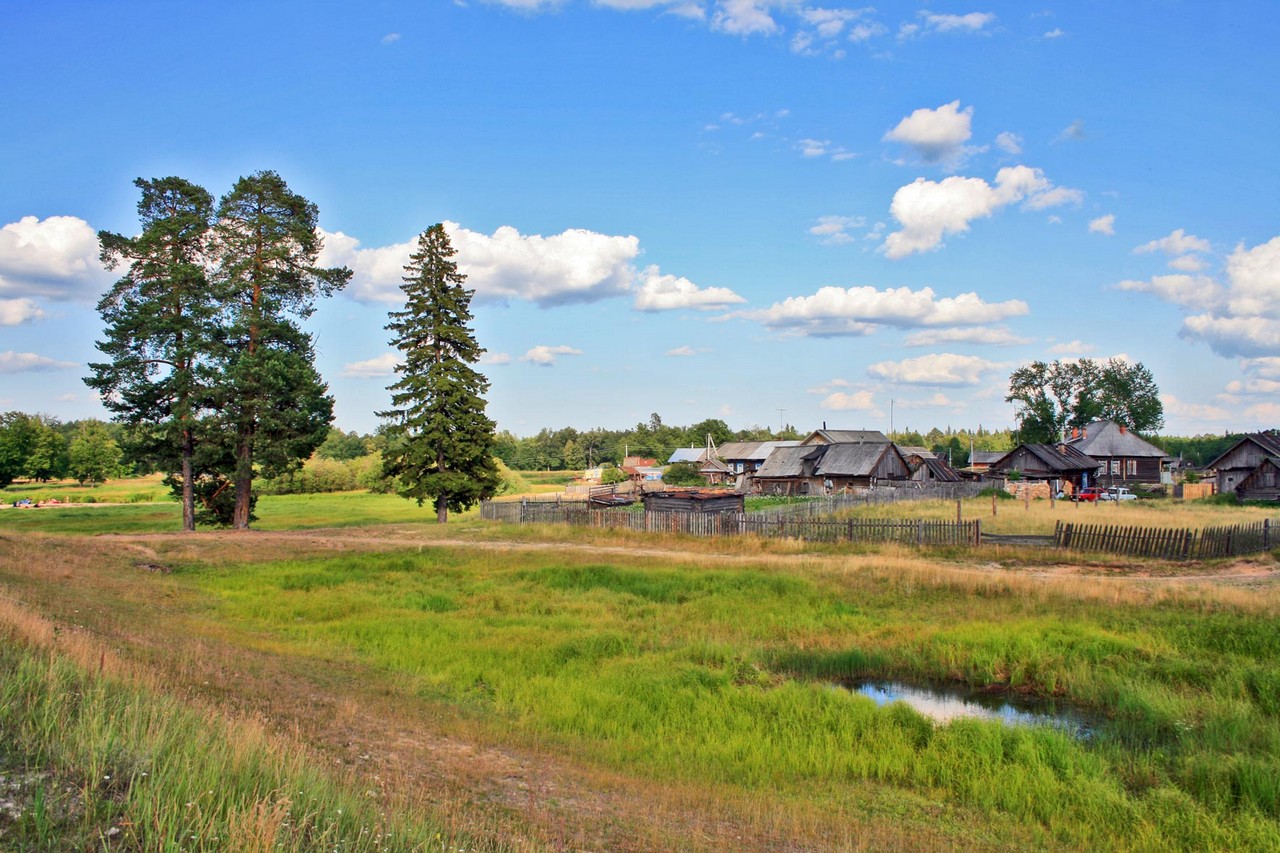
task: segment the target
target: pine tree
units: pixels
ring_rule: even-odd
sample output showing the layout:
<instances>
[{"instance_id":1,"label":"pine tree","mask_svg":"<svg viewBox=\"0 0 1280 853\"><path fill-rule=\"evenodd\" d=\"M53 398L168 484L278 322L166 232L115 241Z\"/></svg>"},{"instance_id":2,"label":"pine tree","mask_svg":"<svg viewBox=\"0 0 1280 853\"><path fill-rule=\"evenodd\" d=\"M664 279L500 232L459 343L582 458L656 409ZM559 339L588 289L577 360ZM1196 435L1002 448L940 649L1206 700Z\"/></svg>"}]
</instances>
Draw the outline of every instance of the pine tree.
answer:
<instances>
[{"instance_id":1,"label":"pine tree","mask_svg":"<svg viewBox=\"0 0 1280 853\"><path fill-rule=\"evenodd\" d=\"M387 330L395 334L391 344L401 351L404 361L395 368L400 378L390 386L393 408L379 415L390 419L383 470L398 479L401 497L416 499L420 506L430 497L434 502L438 523L446 523L448 510L461 511L496 492L501 482L493 456L495 423L486 416L484 394L489 388L488 380L472 367L486 350L477 345L471 326L470 302L474 292L464 288L465 277L452 259L455 254L442 224L436 224L419 235L417 250L411 255L401 287L406 299L405 310L391 312Z\"/></svg>"},{"instance_id":2,"label":"pine tree","mask_svg":"<svg viewBox=\"0 0 1280 853\"><path fill-rule=\"evenodd\" d=\"M215 290L228 312L219 353L224 372L216 403L220 419L232 441L234 504L231 526L240 529L248 528L253 500L252 483L258 466L269 476L276 476L297 467L326 439L334 403L314 366L312 338L297 323L312 314L316 297L329 295L345 286L352 273L346 268L322 269L315 265L323 244L317 230L317 206L290 190L278 174L267 170L240 179L220 201L215 232Z\"/></svg>"},{"instance_id":3,"label":"pine tree","mask_svg":"<svg viewBox=\"0 0 1280 853\"><path fill-rule=\"evenodd\" d=\"M215 333L218 306L209 287L204 264L213 212L212 196L202 188L176 177L134 181L142 194L138 209L142 232L133 239L105 231L99 233L102 261L109 268L127 264L124 275L101 300L97 308L106 324L105 339L96 345L110 360L89 365L94 374L84 381L101 393L104 404L120 421L138 428L133 433L143 439L135 451L180 480L184 531L195 530L192 458L196 452L198 423L213 374L208 355Z\"/></svg>"}]
</instances>

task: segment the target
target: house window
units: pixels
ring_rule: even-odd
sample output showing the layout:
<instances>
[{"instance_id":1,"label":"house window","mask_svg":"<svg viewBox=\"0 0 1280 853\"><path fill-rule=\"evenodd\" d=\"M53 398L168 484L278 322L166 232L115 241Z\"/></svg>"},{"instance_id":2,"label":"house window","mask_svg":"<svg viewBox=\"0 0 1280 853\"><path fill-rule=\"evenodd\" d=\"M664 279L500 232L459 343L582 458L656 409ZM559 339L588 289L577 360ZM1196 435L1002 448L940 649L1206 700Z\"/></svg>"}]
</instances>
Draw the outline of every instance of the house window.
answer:
<instances>
[{"instance_id":1,"label":"house window","mask_svg":"<svg viewBox=\"0 0 1280 853\"><path fill-rule=\"evenodd\" d=\"M1110 463L1110 472L1114 475L1122 474L1121 460L1113 459Z\"/></svg>"},{"instance_id":2,"label":"house window","mask_svg":"<svg viewBox=\"0 0 1280 853\"><path fill-rule=\"evenodd\" d=\"M1131 459L1126 461L1127 475L1136 476L1138 472L1138 463L1136 459Z\"/></svg>"}]
</instances>

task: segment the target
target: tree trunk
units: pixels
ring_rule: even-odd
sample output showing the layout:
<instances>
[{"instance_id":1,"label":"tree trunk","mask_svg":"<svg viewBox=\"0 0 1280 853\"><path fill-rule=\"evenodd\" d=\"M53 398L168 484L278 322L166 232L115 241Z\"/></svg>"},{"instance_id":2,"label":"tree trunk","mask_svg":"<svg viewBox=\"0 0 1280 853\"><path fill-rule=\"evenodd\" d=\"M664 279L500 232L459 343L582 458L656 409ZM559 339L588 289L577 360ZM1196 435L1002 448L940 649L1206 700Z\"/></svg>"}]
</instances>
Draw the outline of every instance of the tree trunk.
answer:
<instances>
[{"instance_id":1,"label":"tree trunk","mask_svg":"<svg viewBox=\"0 0 1280 853\"><path fill-rule=\"evenodd\" d=\"M447 523L447 514L448 512L446 496L441 495L436 498L435 502L437 515L437 524L443 524Z\"/></svg>"},{"instance_id":2,"label":"tree trunk","mask_svg":"<svg viewBox=\"0 0 1280 853\"><path fill-rule=\"evenodd\" d=\"M249 520L253 479L252 468L252 444L249 436L242 434L239 439L236 451L235 490L235 500L232 523L233 529L244 530L249 529Z\"/></svg>"},{"instance_id":3,"label":"tree trunk","mask_svg":"<svg viewBox=\"0 0 1280 853\"><path fill-rule=\"evenodd\" d=\"M181 462L183 532L195 532L194 490L192 465L193 447L193 441L191 429L185 429L183 435L182 455Z\"/></svg>"}]
</instances>

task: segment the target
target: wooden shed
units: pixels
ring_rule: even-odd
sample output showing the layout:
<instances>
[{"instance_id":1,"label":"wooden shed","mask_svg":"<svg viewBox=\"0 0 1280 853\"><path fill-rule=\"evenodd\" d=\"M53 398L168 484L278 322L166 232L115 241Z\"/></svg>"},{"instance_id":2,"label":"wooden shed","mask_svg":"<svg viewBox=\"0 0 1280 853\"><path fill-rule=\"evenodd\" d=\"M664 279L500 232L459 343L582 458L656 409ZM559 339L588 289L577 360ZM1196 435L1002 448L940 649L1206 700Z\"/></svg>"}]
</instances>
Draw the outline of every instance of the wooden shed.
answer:
<instances>
[{"instance_id":1,"label":"wooden shed","mask_svg":"<svg viewBox=\"0 0 1280 853\"><path fill-rule=\"evenodd\" d=\"M1244 477L1235 490L1240 500L1259 500L1280 501L1280 457L1267 457L1262 460L1254 470Z\"/></svg>"},{"instance_id":2,"label":"wooden shed","mask_svg":"<svg viewBox=\"0 0 1280 853\"><path fill-rule=\"evenodd\" d=\"M1096 484L1096 474L1102 464L1070 445L1032 444L1023 444L1001 457L989 470L996 474L1006 474L1017 470L1023 479L1035 481L1047 481L1054 490L1064 489L1064 483L1071 483L1073 489Z\"/></svg>"},{"instance_id":3,"label":"wooden shed","mask_svg":"<svg viewBox=\"0 0 1280 853\"><path fill-rule=\"evenodd\" d=\"M877 442L821 444L775 449L755 476L755 489L763 494L817 495L853 488L869 488L879 480L907 480L911 475L911 468L896 446L886 440Z\"/></svg>"},{"instance_id":4,"label":"wooden shed","mask_svg":"<svg viewBox=\"0 0 1280 853\"><path fill-rule=\"evenodd\" d=\"M643 495L644 507L646 511L663 512L700 513L743 512L745 507L744 495L725 490L675 490L650 492Z\"/></svg>"},{"instance_id":5,"label":"wooden shed","mask_svg":"<svg viewBox=\"0 0 1280 853\"><path fill-rule=\"evenodd\" d=\"M1228 450L1207 464L1206 468L1216 470L1218 493L1227 493L1234 490L1267 458L1280 457L1280 436L1273 432L1262 432L1247 435L1242 438Z\"/></svg>"}]
</instances>

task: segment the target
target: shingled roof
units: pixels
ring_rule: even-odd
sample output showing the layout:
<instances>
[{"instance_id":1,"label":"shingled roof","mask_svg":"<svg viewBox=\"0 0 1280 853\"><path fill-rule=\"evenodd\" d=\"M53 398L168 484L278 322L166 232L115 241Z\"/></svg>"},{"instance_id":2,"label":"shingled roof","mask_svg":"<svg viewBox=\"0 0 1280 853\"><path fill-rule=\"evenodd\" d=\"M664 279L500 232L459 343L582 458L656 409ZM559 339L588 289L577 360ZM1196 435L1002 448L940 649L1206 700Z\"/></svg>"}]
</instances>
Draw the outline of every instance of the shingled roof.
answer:
<instances>
[{"instance_id":1,"label":"shingled roof","mask_svg":"<svg viewBox=\"0 0 1280 853\"><path fill-rule=\"evenodd\" d=\"M1080 433L1067 440L1067 445L1095 458L1113 458L1118 457L1135 458L1140 457L1167 458L1167 454L1159 448L1146 441L1130 430L1112 421L1106 420L1093 421L1082 429Z\"/></svg>"}]
</instances>

